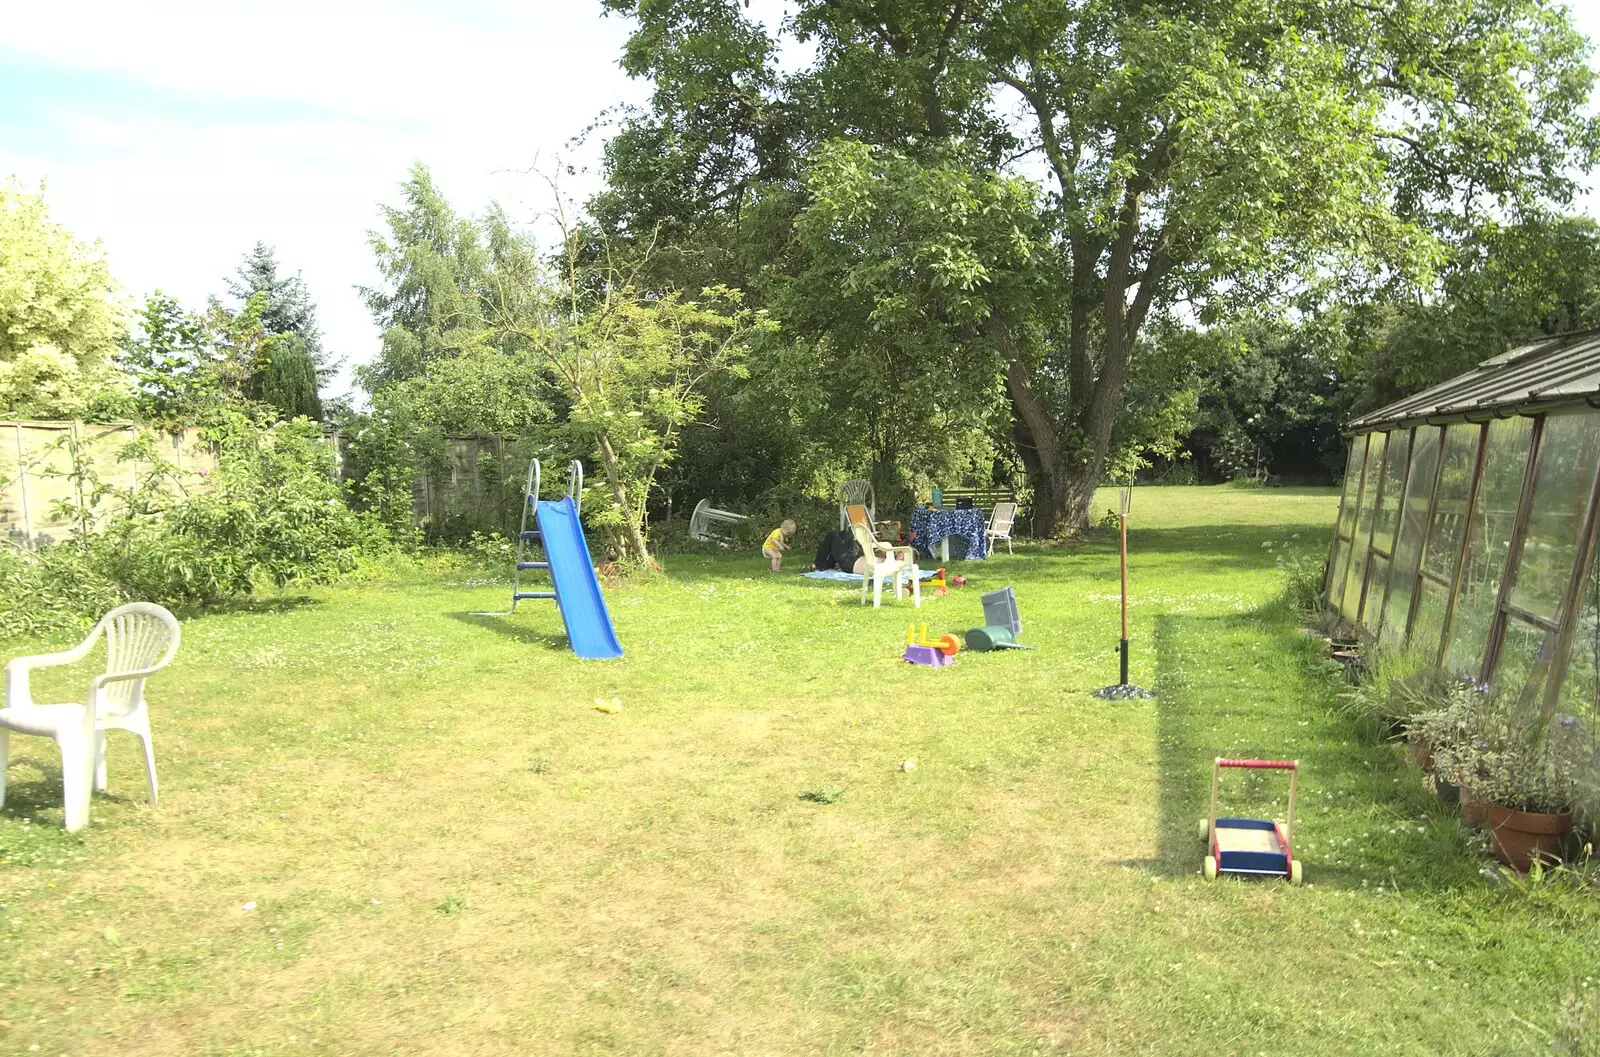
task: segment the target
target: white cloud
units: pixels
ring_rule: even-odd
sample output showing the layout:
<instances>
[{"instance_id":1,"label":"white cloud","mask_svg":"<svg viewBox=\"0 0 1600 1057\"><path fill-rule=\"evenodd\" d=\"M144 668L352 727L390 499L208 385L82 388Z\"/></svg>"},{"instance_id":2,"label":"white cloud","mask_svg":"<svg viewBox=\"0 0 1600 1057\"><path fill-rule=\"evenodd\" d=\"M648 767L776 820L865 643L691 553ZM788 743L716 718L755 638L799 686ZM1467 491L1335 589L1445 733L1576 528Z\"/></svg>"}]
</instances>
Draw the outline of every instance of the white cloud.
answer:
<instances>
[{"instance_id":1,"label":"white cloud","mask_svg":"<svg viewBox=\"0 0 1600 1057\"><path fill-rule=\"evenodd\" d=\"M257 239L276 245L282 262L306 274L331 348L359 363L376 351L376 331L353 286L375 280L365 234L413 160L426 161L456 208L477 211L492 197L527 217L543 204L541 186L519 173L537 160L569 155L567 144L607 107L645 94L616 68L628 24L599 17L598 2L410 5L368 2L217 3L213 0L168 0L159 4L85 3L15 5L0 22L0 57L39 72L37 90L0 98L0 172L47 182L54 214L82 237L100 237L116 274L134 297L159 287L193 304L222 289L222 278ZM598 144L590 144L575 160L594 162Z\"/></svg>"}]
</instances>

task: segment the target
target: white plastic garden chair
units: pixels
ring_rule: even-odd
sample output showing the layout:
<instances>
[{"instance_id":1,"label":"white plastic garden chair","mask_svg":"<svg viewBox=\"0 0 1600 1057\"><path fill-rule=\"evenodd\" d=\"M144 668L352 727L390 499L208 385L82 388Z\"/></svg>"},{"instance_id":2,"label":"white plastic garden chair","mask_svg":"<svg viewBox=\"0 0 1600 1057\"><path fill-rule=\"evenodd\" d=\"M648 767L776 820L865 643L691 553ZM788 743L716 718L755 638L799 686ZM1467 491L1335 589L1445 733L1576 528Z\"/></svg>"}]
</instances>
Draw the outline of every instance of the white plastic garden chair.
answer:
<instances>
[{"instance_id":1,"label":"white plastic garden chair","mask_svg":"<svg viewBox=\"0 0 1600 1057\"><path fill-rule=\"evenodd\" d=\"M876 523L875 506L875 492L871 481L863 479L854 479L845 482L841 487L839 503L840 529L845 530L851 526L847 508L851 505L860 505L865 507L869 521Z\"/></svg>"},{"instance_id":2,"label":"white plastic garden chair","mask_svg":"<svg viewBox=\"0 0 1600 1057\"><path fill-rule=\"evenodd\" d=\"M1016 518L1017 506L1016 502L999 502L993 507L986 533L988 540L988 550L992 553L995 540L1002 539L1007 542L1008 554L1012 554L1011 531Z\"/></svg>"},{"instance_id":3,"label":"white plastic garden chair","mask_svg":"<svg viewBox=\"0 0 1600 1057\"><path fill-rule=\"evenodd\" d=\"M863 550L865 570L862 588L862 604L866 603L868 587L872 587L874 608L880 608L885 580L892 577L894 586L894 596L897 601L903 597L903 576L909 575L914 607L920 608L920 571L915 562L915 550L907 546L896 546L878 541L869 526L859 521L852 521L851 528L854 537Z\"/></svg>"},{"instance_id":4,"label":"white plastic garden chair","mask_svg":"<svg viewBox=\"0 0 1600 1057\"><path fill-rule=\"evenodd\" d=\"M105 732L116 728L132 732L140 739L144 756L149 802L156 803L158 788L144 688L146 678L170 662L179 647L180 631L176 618L163 607L149 603L129 603L106 613L81 645L61 653L15 658L6 665L6 703L0 710L0 806L4 803L6 766L11 732L47 737L55 740L61 753L65 824L67 831L75 831L87 824L91 791L106 788ZM89 654L103 633L106 643L106 671L90 680L85 703L37 704L31 698L29 675L32 669L76 663Z\"/></svg>"}]
</instances>

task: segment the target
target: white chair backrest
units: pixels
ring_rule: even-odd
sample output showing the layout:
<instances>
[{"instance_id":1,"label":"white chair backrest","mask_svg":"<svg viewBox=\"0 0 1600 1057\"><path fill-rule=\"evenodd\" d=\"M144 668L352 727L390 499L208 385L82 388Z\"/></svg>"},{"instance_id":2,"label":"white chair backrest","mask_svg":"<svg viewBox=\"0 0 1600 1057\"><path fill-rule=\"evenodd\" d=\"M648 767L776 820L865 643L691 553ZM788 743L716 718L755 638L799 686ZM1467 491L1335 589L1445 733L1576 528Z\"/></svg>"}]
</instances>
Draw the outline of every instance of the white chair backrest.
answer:
<instances>
[{"instance_id":1,"label":"white chair backrest","mask_svg":"<svg viewBox=\"0 0 1600 1057\"><path fill-rule=\"evenodd\" d=\"M840 529L848 528L849 522L847 511L848 506L857 504L865 506L870 520L876 520L874 487L868 479L853 479L845 482L840 488Z\"/></svg>"},{"instance_id":2,"label":"white chair backrest","mask_svg":"<svg viewBox=\"0 0 1600 1057\"><path fill-rule=\"evenodd\" d=\"M117 607L102 617L91 637L103 632L106 638L107 656L106 675L114 675L137 671L153 672L171 661L180 644L180 629L177 619L165 608L152 603L134 602ZM101 695L102 714L117 715L132 711L142 700L144 678L107 682Z\"/></svg>"},{"instance_id":3,"label":"white chair backrest","mask_svg":"<svg viewBox=\"0 0 1600 1057\"><path fill-rule=\"evenodd\" d=\"M992 511L988 532L993 535L1008 536L1016 516L1017 506L1016 502L998 502Z\"/></svg>"},{"instance_id":4,"label":"white chair backrest","mask_svg":"<svg viewBox=\"0 0 1600 1057\"><path fill-rule=\"evenodd\" d=\"M855 540L862 549L869 567L878 563L883 560L881 552L882 548L876 539L872 530L869 526L860 522L851 522L850 529Z\"/></svg>"}]
</instances>

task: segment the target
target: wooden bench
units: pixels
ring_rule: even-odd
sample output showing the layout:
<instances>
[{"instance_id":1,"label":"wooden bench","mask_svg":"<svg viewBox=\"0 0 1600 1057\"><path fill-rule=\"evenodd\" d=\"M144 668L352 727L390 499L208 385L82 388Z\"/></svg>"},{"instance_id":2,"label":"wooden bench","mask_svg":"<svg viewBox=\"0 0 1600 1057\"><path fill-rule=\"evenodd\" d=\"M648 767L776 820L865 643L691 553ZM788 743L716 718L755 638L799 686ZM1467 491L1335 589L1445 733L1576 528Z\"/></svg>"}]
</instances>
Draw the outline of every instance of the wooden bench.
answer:
<instances>
[{"instance_id":1,"label":"wooden bench","mask_svg":"<svg viewBox=\"0 0 1600 1057\"><path fill-rule=\"evenodd\" d=\"M956 506L959 499L971 499L976 508L986 511L992 511L997 502L1016 502L1016 495L1013 489L1002 487L988 487L984 488L960 488L942 489L942 507L951 508Z\"/></svg>"},{"instance_id":2,"label":"wooden bench","mask_svg":"<svg viewBox=\"0 0 1600 1057\"><path fill-rule=\"evenodd\" d=\"M948 489L941 489L941 509L956 509L958 500L971 499L973 507L985 514L985 519L987 523L996 504L1002 502L1017 502L1015 491L1008 487L960 487ZM940 541L940 560L949 562L949 545L947 538Z\"/></svg>"}]
</instances>

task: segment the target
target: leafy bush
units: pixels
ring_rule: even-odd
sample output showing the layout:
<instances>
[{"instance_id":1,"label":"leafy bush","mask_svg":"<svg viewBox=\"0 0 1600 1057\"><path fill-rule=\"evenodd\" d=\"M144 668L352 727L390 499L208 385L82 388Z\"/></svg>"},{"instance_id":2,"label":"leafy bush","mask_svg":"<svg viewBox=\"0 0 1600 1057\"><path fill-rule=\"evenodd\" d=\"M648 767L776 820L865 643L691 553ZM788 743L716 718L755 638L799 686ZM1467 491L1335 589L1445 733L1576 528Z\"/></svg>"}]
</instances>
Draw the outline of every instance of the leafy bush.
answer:
<instances>
[{"instance_id":1,"label":"leafy bush","mask_svg":"<svg viewBox=\"0 0 1600 1057\"><path fill-rule=\"evenodd\" d=\"M1342 696L1346 709L1359 717L1379 721L1406 721L1415 715L1439 708L1446 702L1455 678L1435 665L1427 651L1376 654L1374 642L1363 641L1362 652L1366 657L1378 656L1378 662L1368 673L1368 677Z\"/></svg>"},{"instance_id":2,"label":"leafy bush","mask_svg":"<svg viewBox=\"0 0 1600 1057\"><path fill-rule=\"evenodd\" d=\"M128 599L121 589L100 569L83 549L71 546L50 546L35 552L0 545L0 597L8 601L0 607L0 638L38 635L84 627L98 615Z\"/></svg>"},{"instance_id":3,"label":"leafy bush","mask_svg":"<svg viewBox=\"0 0 1600 1057\"><path fill-rule=\"evenodd\" d=\"M270 426L234 410L219 411L202 435L217 448L218 467L207 474L187 474L161 459L147 439L136 441L118 450L117 461L140 467L133 487L113 488L101 481L84 440L64 438L73 499L57 504L55 516L72 527L69 539L29 554L9 550L0 562L0 581L9 604L0 610L0 633L13 635L82 626L116 604L138 598L180 608L211 604L251 594L259 585L328 582L354 569L361 555L390 545L381 524L349 509L333 476L333 454L316 425L305 418Z\"/></svg>"},{"instance_id":4,"label":"leafy bush","mask_svg":"<svg viewBox=\"0 0 1600 1057\"><path fill-rule=\"evenodd\" d=\"M1313 618L1320 614L1323 604L1323 589L1326 567L1326 556L1320 552L1281 553L1276 560L1276 565L1283 578L1283 598L1302 617Z\"/></svg>"},{"instance_id":5,"label":"leafy bush","mask_svg":"<svg viewBox=\"0 0 1600 1057\"><path fill-rule=\"evenodd\" d=\"M1448 782L1471 789L1477 797L1508 807L1537 812L1563 812L1575 806L1585 775L1592 774L1592 720L1570 715L1545 716L1522 698L1492 693L1487 686L1458 679L1449 689L1444 706L1413 717L1413 728L1432 745L1435 771Z\"/></svg>"}]
</instances>

